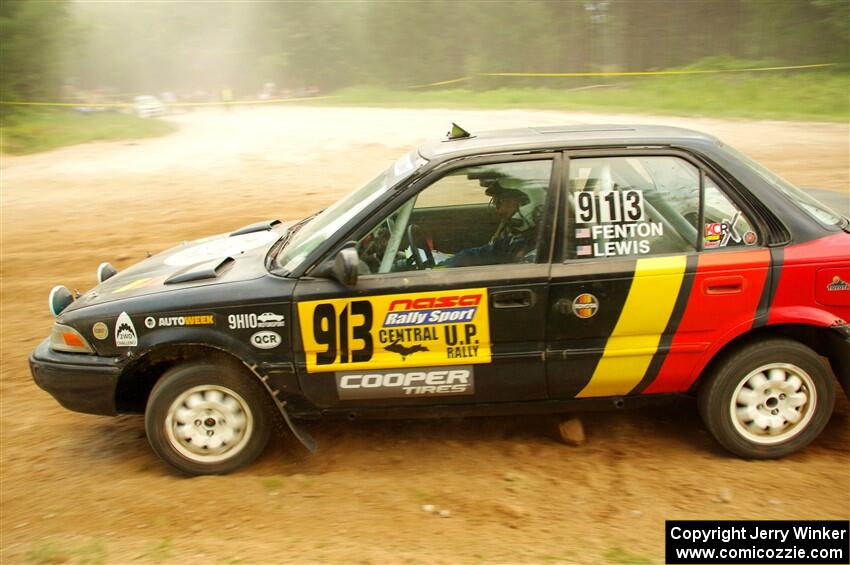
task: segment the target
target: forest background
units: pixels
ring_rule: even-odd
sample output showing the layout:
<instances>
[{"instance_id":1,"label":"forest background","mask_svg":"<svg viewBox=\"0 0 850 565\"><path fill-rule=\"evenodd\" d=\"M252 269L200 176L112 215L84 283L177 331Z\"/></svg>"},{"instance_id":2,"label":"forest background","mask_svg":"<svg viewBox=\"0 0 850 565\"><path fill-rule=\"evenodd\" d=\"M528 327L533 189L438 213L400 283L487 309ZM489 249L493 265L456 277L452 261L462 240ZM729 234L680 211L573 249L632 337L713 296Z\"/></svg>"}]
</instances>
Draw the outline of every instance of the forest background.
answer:
<instances>
[{"instance_id":1,"label":"forest background","mask_svg":"<svg viewBox=\"0 0 850 565\"><path fill-rule=\"evenodd\" d=\"M7 0L0 4L0 97L4 100L53 100L74 91L102 90L114 94L233 90L235 97L254 97L266 82L283 89L307 89L327 93L358 85L399 89L463 79L451 84L479 91L507 87L575 87L600 81L599 77L481 76L487 73L563 73L641 71L697 68L701 70L823 64L846 80L850 45L850 3L845 0L718 0L710 1L636 0L477 2L442 0L407 2L308 2L264 3L238 2L117 2L25 1Z\"/></svg>"}]
</instances>

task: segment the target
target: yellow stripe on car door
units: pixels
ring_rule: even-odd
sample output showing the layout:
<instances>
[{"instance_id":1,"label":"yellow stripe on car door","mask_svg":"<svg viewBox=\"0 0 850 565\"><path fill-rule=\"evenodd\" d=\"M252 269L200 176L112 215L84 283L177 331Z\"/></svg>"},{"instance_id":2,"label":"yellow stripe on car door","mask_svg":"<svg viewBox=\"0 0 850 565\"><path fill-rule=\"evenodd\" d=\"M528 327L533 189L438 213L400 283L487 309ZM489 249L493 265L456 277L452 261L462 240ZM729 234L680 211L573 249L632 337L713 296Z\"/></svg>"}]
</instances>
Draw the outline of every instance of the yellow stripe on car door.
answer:
<instances>
[{"instance_id":1,"label":"yellow stripe on car door","mask_svg":"<svg viewBox=\"0 0 850 565\"><path fill-rule=\"evenodd\" d=\"M608 340L603 354L589 382L576 397L624 396L641 381L656 351L677 299L686 269L686 256L680 256L640 259L637 262L634 277L625 304L614 329Z\"/></svg>"}]
</instances>

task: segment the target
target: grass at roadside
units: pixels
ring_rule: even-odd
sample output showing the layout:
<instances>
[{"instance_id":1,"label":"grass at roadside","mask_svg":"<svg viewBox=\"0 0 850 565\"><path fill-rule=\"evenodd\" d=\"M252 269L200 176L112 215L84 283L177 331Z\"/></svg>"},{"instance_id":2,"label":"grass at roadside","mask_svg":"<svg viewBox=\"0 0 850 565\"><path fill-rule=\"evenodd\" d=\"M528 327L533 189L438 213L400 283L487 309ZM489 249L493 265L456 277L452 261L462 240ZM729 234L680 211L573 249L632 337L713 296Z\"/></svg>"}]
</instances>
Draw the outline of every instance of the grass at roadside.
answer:
<instances>
[{"instance_id":1,"label":"grass at roadside","mask_svg":"<svg viewBox=\"0 0 850 565\"><path fill-rule=\"evenodd\" d=\"M144 119L131 115L114 112L94 112L86 114L71 110L48 108L50 109L23 109L3 116L0 128L0 149L2 153L21 155L54 149L59 147L92 141L134 139L154 137L164 135L176 130L177 126L165 121L154 119Z\"/></svg>"},{"instance_id":2,"label":"grass at roadside","mask_svg":"<svg viewBox=\"0 0 850 565\"><path fill-rule=\"evenodd\" d=\"M557 110L668 114L674 115L847 122L850 111L850 74L843 72L806 71L786 74L757 75L746 73L734 74L594 78L556 78L536 79L540 87L507 87L493 88L494 84L481 83L472 88L421 90L397 90L362 87L343 89L326 102L331 106L337 104L405 107L550 109Z\"/></svg>"}]
</instances>

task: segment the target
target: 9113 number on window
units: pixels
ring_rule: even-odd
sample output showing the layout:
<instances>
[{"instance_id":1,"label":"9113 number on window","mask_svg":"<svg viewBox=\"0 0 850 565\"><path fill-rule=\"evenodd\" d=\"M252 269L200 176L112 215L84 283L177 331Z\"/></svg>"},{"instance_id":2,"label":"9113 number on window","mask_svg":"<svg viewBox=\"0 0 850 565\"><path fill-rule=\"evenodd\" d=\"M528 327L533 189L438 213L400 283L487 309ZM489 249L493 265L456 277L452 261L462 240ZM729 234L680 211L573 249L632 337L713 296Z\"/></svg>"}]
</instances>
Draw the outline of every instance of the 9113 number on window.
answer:
<instances>
[{"instance_id":1,"label":"9113 number on window","mask_svg":"<svg viewBox=\"0 0 850 565\"><path fill-rule=\"evenodd\" d=\"M645 214L643 192L638 190L621 190L623 191L581 192L576 192L575 197L576 223L600 223L639 222L644 220Z\"/></svg>"}]
</instances>

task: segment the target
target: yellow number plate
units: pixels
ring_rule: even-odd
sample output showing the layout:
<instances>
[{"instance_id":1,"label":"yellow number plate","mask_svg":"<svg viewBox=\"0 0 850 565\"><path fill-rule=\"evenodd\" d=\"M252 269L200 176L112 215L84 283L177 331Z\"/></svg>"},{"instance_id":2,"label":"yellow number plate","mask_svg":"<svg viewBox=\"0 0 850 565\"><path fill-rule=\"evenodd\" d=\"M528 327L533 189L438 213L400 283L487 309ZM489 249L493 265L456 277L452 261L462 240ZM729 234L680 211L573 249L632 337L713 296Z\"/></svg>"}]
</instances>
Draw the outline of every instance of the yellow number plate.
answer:
<instances>
[{"instance_id":1,"label":"yellow number plate","mask_svg":"<svg viewBox=\"0 0 850 565\"><path fill-rule=\"evenodd\" d=\"M431 366L490 363L491 359L487 288L449 291L414 293L313 301L297 304L308 372Z\"/></svg>"}]
</instances>

